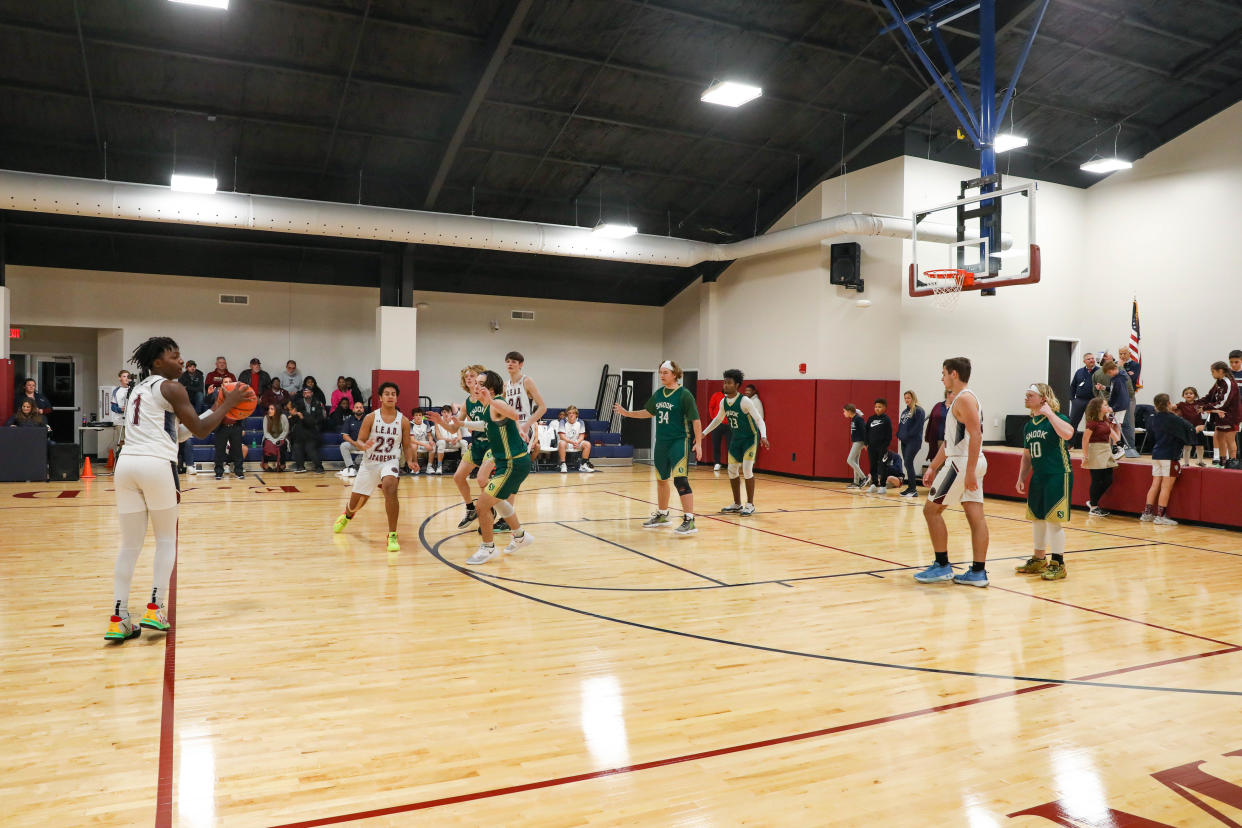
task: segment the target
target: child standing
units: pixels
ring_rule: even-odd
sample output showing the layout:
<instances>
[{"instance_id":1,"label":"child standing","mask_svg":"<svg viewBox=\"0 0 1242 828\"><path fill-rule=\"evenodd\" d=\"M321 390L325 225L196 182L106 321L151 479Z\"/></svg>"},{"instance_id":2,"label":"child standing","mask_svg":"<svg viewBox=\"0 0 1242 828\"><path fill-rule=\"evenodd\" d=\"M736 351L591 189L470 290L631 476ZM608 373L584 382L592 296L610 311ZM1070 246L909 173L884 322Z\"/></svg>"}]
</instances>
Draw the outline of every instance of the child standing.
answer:
<instances>
[{"instance_id":1,"label":"child standing","mask_svg":"<svg viewBox=\"0 0 1242 828\"><path fill-rule=\"evenodd\" d=\"M861 467L859 462L865 442L866 427L865 420L852 403L847 403L843 409L843 416L850 421L850 433L851 447L847 458L847 462L853 473L853 483L846 489L862 489L866 487L868 476Z\"/></svg>"},{"instance_id":2,"label":"child standing","mask_svg":"<svg viewBox=\"0 0 1242 828\"><path fill-rule=\"evenodd\" d=\"M1176 412L1193 427L1203 424L1203 414L1202 407L1199 403L1199 393L1195 387L1185 387L1182 392L1182 401L1176 405ZM1197 457L1197 465L1201 467L1206 465L1203 456L1205 449L1197 438L1194 443L1183 446L1181 463L1182 467L1187 467L1192 456Z\"/></svg>"},{"instance_id":3,"label":"child standing","mask_svg":"<svg viewBox=\"0 0 1242 828\"><path fill-rule=\"evenodd\" d=\"M871 472L871 485L867 492L883 494L887 493L884 460L893 438L893 430L891 418L887 415L887 401L883 398L876 398L874 405L874 413L867 421L866 440Z\"/></svg>"},{"instance_id":4,"label":"child standing","mask_svg":"<svg viewBox=\"0 0 1242 828\"><path fill-rule=\"evenodd\" d=\"M1233 378L1228 364L1221 360L1212 364L1211 373L1216 382L1201 402L1204 413L1211 415L1209 423L1213 431L1213 444L1219 455L1218 465L1224 467L1236 457L1236 442L1233 432L1237 429L1238 423L1239 393L1237 381Z\"/></svg>"},{"instance_id":5,"label":"child standing","mask_svg":"<svg viewBox=\"0 0 1242 828\"><path fill-rule=\"evenodd\" d=\"M1089 470L1091 478L1090 491L1087 505L1090 516L1105 517L1110 514L1100 507L1100 500L1112 484L1114 471L1117 461L1113 453L1113 446L1120 438L1120 430L1111 420L1112 411L1102 397L1095 397L1088 404L1085 414L1086 423L1082 437L1083 467Z\"/></svg>"},{"instance_id":6,"label":"child standing","mask_svg":"<svg viewBox=\"0 0 1242 828\"><path fill-rule=\"evenodd\" d=\"M1169 394L1160 393L1153 398L1156 413L1149 418L1147 427L1155 439L1153 451L1153 480L1147 495L1145 509L1140 518L1142 522L1153 522L1160 525L1177 525L1176 521L1167 515L1167 507L1179 470L1177 460L1183 446L1196 440L1196 432L1204 430L1203 424L1192 428L1186 420L1171 411Z\"/></svg>"}]
</instances>

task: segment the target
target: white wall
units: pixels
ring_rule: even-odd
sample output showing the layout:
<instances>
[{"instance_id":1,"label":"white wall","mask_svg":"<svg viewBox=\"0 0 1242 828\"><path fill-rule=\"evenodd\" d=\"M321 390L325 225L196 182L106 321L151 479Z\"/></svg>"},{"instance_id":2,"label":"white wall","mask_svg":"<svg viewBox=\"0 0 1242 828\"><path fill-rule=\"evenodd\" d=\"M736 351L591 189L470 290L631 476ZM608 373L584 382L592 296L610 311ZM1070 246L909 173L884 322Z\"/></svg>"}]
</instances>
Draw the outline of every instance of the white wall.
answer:
<instances>
[{"instance_id":1,"label":"white wall","mask_svg":"<svg viewBox=\"0 0 1242 828\"><path fill-rule=\"evenodd\" d=\"M697 279L662 308L663 343L660 357L676 360L682 367L698 367L700 362L700 311L701 297L704 286L701 279Z\"/></svg>"},{"instance_id":2,"label":"white wall","mask_svg":"<svg viewBox=\"0 0 1242 828\"><path fill-rule=\"evenodd\" d=\"M570 404L594 407L602 368L606 362L614 369L656 367L663 355L662 308L656 307L429 292L415 292L415 302L428 305L418 311L418 353L421 393L431 397L436 404L454 401L464 395L459 386L459 370L468 363L478 363L504 374L504 354L514 349L524 355L528 374L534 378L548 406L560 408ZM513 320L512 310L535 311L534 321ZM501 330L492 332L490 320L497 320Z\"/></svg>"}]
</instances>

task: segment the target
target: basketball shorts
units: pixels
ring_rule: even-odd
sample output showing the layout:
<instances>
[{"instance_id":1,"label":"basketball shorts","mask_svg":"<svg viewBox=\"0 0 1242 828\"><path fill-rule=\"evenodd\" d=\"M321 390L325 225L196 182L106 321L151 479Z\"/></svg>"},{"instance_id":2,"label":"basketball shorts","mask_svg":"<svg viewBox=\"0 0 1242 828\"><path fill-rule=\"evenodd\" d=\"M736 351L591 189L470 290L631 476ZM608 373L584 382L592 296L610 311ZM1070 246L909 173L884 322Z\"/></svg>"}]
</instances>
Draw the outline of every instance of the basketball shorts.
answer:
<instances>
[{"instance_id":1,"label":"basketball shorts","mask_svg":"<svg viewBox=\"0 0 1242 828\"><path fill-rule=\"evenodd\" d=\"M1180 465L1177 460L1154 460L1152 466L1152 474L1154 478L1165 477L1178 477L1180 470Z\"/></svg>"},{"instance_id":2,"label":"basketball shorts","mask_svg":"<svg viewBox=\"0 0 1242 828\"><path fill-rule=\"evenodd\" d=\"M399 467L397 459L383 462L363 462L358 470L357 474L353 479L352 492L359 495L370 497L385 477L399 478Z\"/></svg>"},{"instance_id":3,"label":"basketball shorts","mask_svg":"<svg viewBox=\"0 0 1242 828\"><path fill-rule=\"evenodd\" d=\"M673 477L683 477L687 475L688 438L683 437L671 440L657 440L653 449L653 460L659 480L668 480Z\"/></svg>"},{"instance_id":4,"label":"basketball shorts","mask_svg":"<svg viewBox=\"0 0 1242 828\"><path fill-rule=\"evenodd\" d=\"M1070 503L1072 485L1072 474L1036 474L1030 478L1028 491L1026 516L1030 519L1058 523L1069 523L1071 514Z\"/></svg>"},{"instance_id":5,"label":"basketball shorts","mask_svg":"<svg viewBox=\"0 0 1242 828\"><path fill-rule=\"evenodd\" d=\"M754 434L739 431L732 432L728 450L730 463L741 463L755 460L758 444Z\"/></svg>"},{"instance_id":6,"label":"basketball shorts","mask_svg":"<svg viewBox=\"0 0 1242 828\"><path fill-rule=\"evenodd\" d=\"M518 457L506 459L493 458L496 468L495 474L489 481L485 489L487 493L498 500L503 500L517 493L521 485L530 473L531 463L529 455L524 454Z\"/></svg>"},{"instance_id":7,"label":"basketball shorts","mask_svg":"<svg viewBox=\"0 0 1242 828\"><path fill-rule=\"evenodd\" d=\"M978 488L972 491L965 490L965 466L967 458L963 457L948 458L937 475L928 494L929 501L945 506L953 506L966 502L984 503L983 482L987 467L986 459L981 453L975 467Z\"/></svg>"},{"instance_id":8,"label":"basketball shorts","mask_svg":"<svg viewBox=\"0 0 1242 828\"><path fill-rule=\"evenodd\" d=\"M176 463L163 458L132 454L128 451L122 453L116 464L114 484L118 514L160 511L176 507L180 498Z\"/></svg>"},{"instance_id":9,"label":"basketball shorts","mask_svg":"<svg viewBox=\"0 0 1242 828\"><path fill-rule=\"evenodd\" d=\"M470 454L469 459L472 464L476 466L481 466L489 450L489 445L487 441L476 439L470 442Z\"/></svg>"}]
</instances>

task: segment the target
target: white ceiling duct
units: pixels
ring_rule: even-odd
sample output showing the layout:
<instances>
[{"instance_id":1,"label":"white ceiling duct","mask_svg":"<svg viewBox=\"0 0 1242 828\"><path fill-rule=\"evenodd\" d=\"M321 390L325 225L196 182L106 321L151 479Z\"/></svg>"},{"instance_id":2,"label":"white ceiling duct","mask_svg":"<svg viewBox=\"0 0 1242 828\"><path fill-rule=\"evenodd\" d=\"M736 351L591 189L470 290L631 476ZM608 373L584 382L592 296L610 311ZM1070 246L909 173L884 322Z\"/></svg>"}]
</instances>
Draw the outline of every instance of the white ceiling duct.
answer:
<instances>
[{"instance_id":1,"label":"white ceiling duct","mask_svg":"<svg viewBox=\"0 0 1242 828\"><path fill-rule=\"evenodd\" d=\"M169 187L0 170L0 209L337 237L412 243L687 267L707 261L726 261L806 247L840 236L910 237L913 229L909 218L850 213L732 243L719 244L668 237L638 234L622 239L607 239L587 228L492 218L222 192L207 195L173 191ZM951 226L920 224L919 236L932 241L957 242L956 230ZM1012 240L1004 238L1001 249L1009 248Z\"/></svg>"}]
</instances>

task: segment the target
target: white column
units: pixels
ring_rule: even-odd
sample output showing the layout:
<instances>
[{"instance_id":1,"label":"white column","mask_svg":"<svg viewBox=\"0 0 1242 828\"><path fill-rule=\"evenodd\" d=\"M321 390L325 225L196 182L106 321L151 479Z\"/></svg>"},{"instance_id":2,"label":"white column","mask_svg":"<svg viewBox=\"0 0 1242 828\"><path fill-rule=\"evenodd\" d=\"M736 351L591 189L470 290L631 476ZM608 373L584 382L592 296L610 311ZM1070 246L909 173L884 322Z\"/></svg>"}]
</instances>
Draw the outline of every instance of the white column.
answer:
<instances>
[{"instance_id":1,"label":"white column","mask_svg":"<svg viewBox=\"0 0 1242 828\"><path fill-rule=\"evenodd\" d=\"M378 361L377 368L381 370L417 370L416 353L417 309L404 307L379 306L376 313L376 340L378 347Z\"/></svg>"},{"instance_id":2,"label":"white column","mask_svg":"<svg viewBox=\"0 0 1242 828\"><path fill-rule=\"evenodd\" d=\"M9 335L10 325L10 289L5 286L0 286L0 323L3 323L3 341L0 345L0 359L8 359L11 355ZM7 393L7 389L0 389L1 392Z\"/></svg>"}]
</instances>

